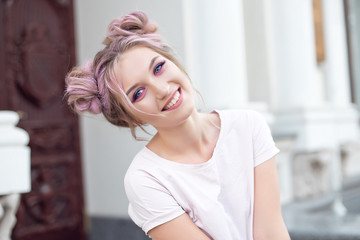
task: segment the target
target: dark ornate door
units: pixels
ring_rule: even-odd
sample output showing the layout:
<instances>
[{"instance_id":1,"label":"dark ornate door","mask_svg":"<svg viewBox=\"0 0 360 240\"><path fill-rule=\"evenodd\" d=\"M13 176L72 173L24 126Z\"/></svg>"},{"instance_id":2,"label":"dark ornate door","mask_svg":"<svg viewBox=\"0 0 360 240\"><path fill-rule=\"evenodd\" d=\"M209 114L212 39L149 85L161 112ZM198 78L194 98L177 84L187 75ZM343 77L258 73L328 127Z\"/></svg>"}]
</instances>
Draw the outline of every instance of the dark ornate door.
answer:
<instances>
[{"instance_id":1,"label":"dark ornate door","mask_svg":"<svg viewBox=\"0 0 360 240\"><path fill-rule=\"evenodd\" d=\"M63 99L64 85L64 76L75 63L73 6L72 0L0 0L0 109L8 109L18 111L21 115L20 127L26 129L30 136L32 192L23 195L17 216L18 220L13 232L13 240L85 240L84 234L83 215L83 196L81 166L78 129L78 120L74 114L70 112Z\"/></svg>"}]
</instances>

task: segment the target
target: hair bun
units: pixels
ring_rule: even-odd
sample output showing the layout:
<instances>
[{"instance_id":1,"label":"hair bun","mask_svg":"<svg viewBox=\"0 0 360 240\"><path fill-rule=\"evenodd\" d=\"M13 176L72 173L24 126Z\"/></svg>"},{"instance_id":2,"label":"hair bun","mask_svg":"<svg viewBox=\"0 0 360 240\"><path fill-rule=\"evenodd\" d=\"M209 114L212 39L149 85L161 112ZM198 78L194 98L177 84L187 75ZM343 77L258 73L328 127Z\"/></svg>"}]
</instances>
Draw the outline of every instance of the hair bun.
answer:
<instances>
[{"instance_id":1,"label":"hair bun","mask_svg":"<svg viewBox=\"0 0 360 240\"><path fill-rule=\"evenodd\" d=\"M120 18L115 19L109 24L108 29L108 33L106 38L103 43L106 45L110 45L114 38L121 37L125 37L130 36L136 34L138 35L155 33L157 30L157 25L153 23L149 22L147 15L141 11L136 11L128 14Z\"/></svg>"},{"instance_id":2,"label":"hair bun","mask_svg":"<svg viewBox=\"0 0 360 240\"><path fill-rule=\"evenodd\" d=\"M97 114L101 113L102 111L101 103L98 97L99 92L98 89L97 82L94 76L93 70L93 66L92 62L88 62L82 67L76 67L67 75L66 80L66 94L64 95L68 97L68 103L72 108L75 111L79 113L83 112L88 111L92 113Z\"/></svg>"}]
</instances>

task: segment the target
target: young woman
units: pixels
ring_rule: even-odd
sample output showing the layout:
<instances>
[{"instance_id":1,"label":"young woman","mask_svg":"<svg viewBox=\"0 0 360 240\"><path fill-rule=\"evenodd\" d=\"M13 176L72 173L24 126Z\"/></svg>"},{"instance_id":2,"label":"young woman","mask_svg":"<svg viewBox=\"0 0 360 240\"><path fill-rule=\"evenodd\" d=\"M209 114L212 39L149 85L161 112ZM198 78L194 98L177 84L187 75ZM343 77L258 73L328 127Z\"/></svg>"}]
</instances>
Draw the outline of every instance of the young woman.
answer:
<instances>
[{"instance_id":1,"label":"young woman","mask_svg":"<svg viewBox=\"0 0 360 240\"><path fill-rule=\"evenodd\" d=\"M130 128L135 137L134 128L149 124L158 131L143 149L136 155L125 176L125 187L129 203L129 214L133 221L155 240L198 240L273 239L280 240L289 238L281 213L276 168L274 157L279 151L275 146L269 128L263 118L257 112L246 110L215 110L209 113L200 113L195 109L194 90L186 73L173 55L169 46L163 42L156 32L157 27L148 21L147 16L142 12L134 12L115 20L109 26L108 35L104 41L105 48L96 55L94 61L83 66L74 68L66 78L68 103L77 112L89 111L96 114L101 113L114 125Z\"/></svg>"}]
</instances>

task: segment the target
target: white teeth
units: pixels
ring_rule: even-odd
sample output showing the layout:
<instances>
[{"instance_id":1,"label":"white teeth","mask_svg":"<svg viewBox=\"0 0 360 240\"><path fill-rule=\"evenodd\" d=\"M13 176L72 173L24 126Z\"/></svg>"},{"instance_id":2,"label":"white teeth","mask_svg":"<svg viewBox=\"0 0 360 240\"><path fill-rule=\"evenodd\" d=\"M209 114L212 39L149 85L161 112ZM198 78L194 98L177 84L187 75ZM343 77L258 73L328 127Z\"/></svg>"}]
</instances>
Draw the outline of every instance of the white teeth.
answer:
<instances>
[{"instance_id":1,"label":"white teeth","mask_svg":"<svg viewBox=\"0 0 360 240\"><path fill-rule=\"evenodd\" d=\"M165 110L167 110L173 106L179 99L180 95L180 93L181 92L177 91L174 96L174 97L171 101L165 108Z\"/></svg>"}]
</instances>

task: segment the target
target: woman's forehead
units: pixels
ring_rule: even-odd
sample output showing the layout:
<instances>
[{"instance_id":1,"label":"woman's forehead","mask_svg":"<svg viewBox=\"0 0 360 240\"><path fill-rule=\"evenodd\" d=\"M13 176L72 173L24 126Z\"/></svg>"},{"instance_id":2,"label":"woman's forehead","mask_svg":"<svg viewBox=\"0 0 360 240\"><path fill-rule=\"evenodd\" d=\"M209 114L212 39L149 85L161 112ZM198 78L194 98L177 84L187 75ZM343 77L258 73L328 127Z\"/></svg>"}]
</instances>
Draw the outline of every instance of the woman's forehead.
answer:
<instances>
[{"instance_id":1,"label":"woman's forehead","mask_svg":"<svg viewBox=\"0 0 360 240\"><path fill-rule=\"evenodd\" d=\"M122 54L118 62L117 68L117 74L122 83L124 90L126 90L129 85L134 83L134 81L140 81L144 76L144 74L148 74L152 59L153 59L161 55L154 51L149 48L140 46L142 47L135 47L128 50Z\"/></svg>"},{"instance_id":2,"label":"woman's forehead","mask_svg":"<svg viewBox=\"0 0 360 240\"><path fill-rule=\"evenodd\" d=\"M143 62L149 61L148 59L153 57L159 55L158 53L151 49L143 46L137 46L139 47L134 47L124 52L120 58L120 62L128 63L132 63L135 62L135 64Z\"/></svg>"}]
</instances>

